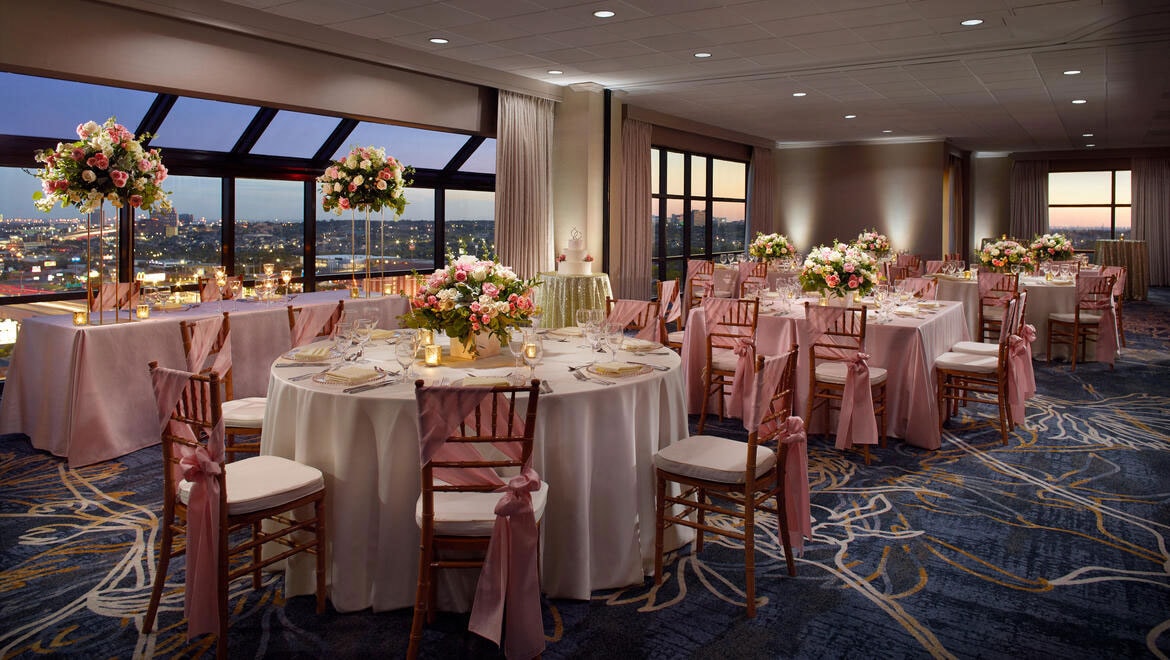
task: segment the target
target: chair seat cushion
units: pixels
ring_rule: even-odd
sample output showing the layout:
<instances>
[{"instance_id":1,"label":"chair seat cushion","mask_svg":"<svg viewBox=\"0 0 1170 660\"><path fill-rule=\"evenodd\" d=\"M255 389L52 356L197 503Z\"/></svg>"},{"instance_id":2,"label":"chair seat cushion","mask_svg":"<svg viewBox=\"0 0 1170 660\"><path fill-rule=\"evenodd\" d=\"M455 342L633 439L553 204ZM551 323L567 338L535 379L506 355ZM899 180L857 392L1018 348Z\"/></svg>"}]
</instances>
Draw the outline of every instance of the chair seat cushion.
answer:
<instances>
[{"instance_id":1,"label":"chair seat cushion","mask_svg":"<svg viewBox=\"0 0 1170 660\"><path fill-rule=\"evenodd\" d=\"M451 536L491 536L495 524L496 516L494 510L503 493L499 492L469 492L465 493L447 492L434 492L435 534ZM537 522L541 521L547 504L548 484L542 481L539 489L531 494L534 513ZM422 496L416 500L415 521L419 527L422 523Z\"/></svg>"},{"instance_id":2,"label":"chair seat cushion","mask_svg":"<svg viewBox=\"0 0 1170 660\"><path fill-rule=\"evenodd\" d=\"M244 514L280 506L314 493L324 488L325 484L321 470L281 457L268 455L261 455L225 464L225 476L227 495L228 515ZM179 485L180 501L187 505L192 483L183 479Z\"/></svg>"},{"instance_id":3,"label":"chair seat cushion","mask_svg":"<svg viewBox=\"0 0 1170 660\"><path fill-rule=\"evenodd\" d=\"M964 353L951 351L938 356L935 361L935 368L982 374L994 373L998 367L998 352L994 355L984 355L972 353Z\"/></svg>"},{"instance_id":4,"label":"chair seat cushion","mask_svg":"<svg viewBox=\"0 0 1170 660\"><path fill-rule=\"evenodd\" d=\"M722 483L745 483L748 444L744 442L710 435L689 436L664 448L654 455L653 461L657 468L670 473ZM760 476L768 472L776 463L776 456L773 450L764 446L757 446L756 476Z\"/></svg>"},{"instance_id":5,"label":"chair seat cushion","mask_svg":"<svg viewBox=\"0 0 1170 660\"><path fill-rule=\"evenodd\" d=\"M844 385L846 378L848 365L844 362L824 362L817 365L816 372L816 377L817 381ZM886 369L879 367L869 366L869 378L871 385L884 383L887 379L888 374Z\"/></svg>"},{"instance_id":6,"label":"chair seat cushion","mask_svg":"<svg viewBox=\"0 0 1170 660\"><path fill-rule=\"evenodd\" d=\"M712 366L715 371L733 373L736 369L738 364L739 358L732 349L712 349Z\"/></svg>"},{"instance_id":7,"label":"chair seat cushion","mask_svg":"<svg viewBox=\"0 0 1170 660\"><path fill-rule=\"evenodd\" d=\"M222 402L222 410L225 427L261 428L265 412L267 399L263 397L249 397Z\"/></svg>"},{"instance_id":8,"label":"chair seat cushion","mask_svg":"<svg viewBox=\"0 0 1170 660\"><path fill-rule=\"evenodd\" d=\"M678 330L677 331L669 332L667 336L667 340L669 344L675 344L680 345L683 343L685 336L685 330Z\"/></svg>"},{"instance_id":9,"label":"chair seat cushion","mask_svg":"<svg viewBox=\"0 0 1170 660\"><path fill-rule=\"evenodd\" d=\"M999 344L995 343L967 341L961 341L952 346L951 352L966 353L998 357Z\"/></svg>"},{"instance_id":10,"label":"chair seat cushion","mask_svg":"<svg viewBox=\"0 0 1170 660\"><path fill-rule=\"evenodd\" d=\"M1071 324L1076 323L1076 312L1071 313L1050 313L1048 317L1049 321L1056 321ZM1080 321L1081 325L1094 325L1099 323L1101 319L1101 315L1095 314L1090 314L1082 312L1080 316Z\"/></svg>"}]
</instances>

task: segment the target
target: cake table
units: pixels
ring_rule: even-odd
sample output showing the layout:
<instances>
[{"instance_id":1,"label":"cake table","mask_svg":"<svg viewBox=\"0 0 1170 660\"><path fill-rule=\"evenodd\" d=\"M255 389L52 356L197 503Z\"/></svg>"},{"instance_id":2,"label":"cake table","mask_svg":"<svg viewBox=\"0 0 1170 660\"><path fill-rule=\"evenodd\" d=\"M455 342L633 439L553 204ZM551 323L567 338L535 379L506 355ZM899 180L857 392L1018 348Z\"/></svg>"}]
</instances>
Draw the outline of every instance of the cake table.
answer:
<instances>
[{"instance_id":1,"label":"cake table","mask_svg":"<svg viewBox=\"0 0 1170 660\"><path fill-rule=\"evenodd\" d=\"M551 272L539 273L542 283L537 292L538 303L542 309L541 326L548 328L557 328L575 325L575 313L578 309L605 308L606 298L613 297L609 277L604 273L597 273L586 275L565 275Z\"/></svg>"}]
</instances>

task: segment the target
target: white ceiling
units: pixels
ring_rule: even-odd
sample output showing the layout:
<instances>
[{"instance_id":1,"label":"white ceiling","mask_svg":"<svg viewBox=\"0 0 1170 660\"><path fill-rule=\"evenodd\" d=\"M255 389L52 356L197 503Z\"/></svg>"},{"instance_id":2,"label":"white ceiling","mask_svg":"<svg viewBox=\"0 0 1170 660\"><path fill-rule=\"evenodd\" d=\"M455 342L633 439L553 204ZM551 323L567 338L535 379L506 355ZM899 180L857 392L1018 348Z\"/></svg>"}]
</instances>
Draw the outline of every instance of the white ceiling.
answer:
<instances>
[{"instance_id":1,"label":"white ceiling","mask_svg":"<svg viewBox=\"0 0 1170 660\"><path fill-rule=\"evenodd\" d=\"M290 42L504 87L512 80L557 84L594 83L612 90L625 103L786 145L948 139L962 148L978 151L1014 151L1170 147L1170 0L1147 0L545 0L107 0L113 3ZM600 8L615 11L615 17L600 20L591 14ZM982 18L982 26L962 27L961 19ZM445 46L429 43L431 36L449 39Z\"/></svg>"}]
</instances>

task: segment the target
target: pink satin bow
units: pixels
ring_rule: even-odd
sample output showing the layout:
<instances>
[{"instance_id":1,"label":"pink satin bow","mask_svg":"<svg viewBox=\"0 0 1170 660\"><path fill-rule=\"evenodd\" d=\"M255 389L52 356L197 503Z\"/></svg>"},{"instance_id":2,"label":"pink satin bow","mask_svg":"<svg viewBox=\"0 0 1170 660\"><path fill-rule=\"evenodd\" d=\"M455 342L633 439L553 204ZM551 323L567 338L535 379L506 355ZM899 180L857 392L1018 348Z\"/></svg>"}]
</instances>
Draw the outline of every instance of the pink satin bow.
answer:
<instances>
[{"instance_id":1,"label":"pink satin bow","mask_svg":"<svg viewBox=\"0 0 1170 660\"><path fill-rule=\"evenodd\" d=\"M803 555L804 538L811 538L812 532L810 510L810 499L807 469L807 439L804 422L799 416L788 416L780 432L780 442L789 446L784 469L785 487L784 492L787 522L791 544L795 555Z\"/></svg>"},{"instance_id":2,"label":"pink satin bow","mask_svg":"<svg viewBox=\"0 0 1170 660\"><path fill-rule=\"evenodd\" d=\"M217 632L219 627L219 608L226 605L219 602L218 588L219 532L221 493L219 479L222 456L216 457L204 447L183 449L180 464L184 479L192 483L187 505L187 560L185 586L185 614L188 620L187 635L189 639L201 634Z\"/></svg>"},{"instance_id":3,"label":"pink satin bow","mask_svg":"<svg viewBox=\"0 0 1170 660\"><path fill-rule=\"evenodd\" d=\"M499 644L502 630L506 627L504 650L506 658L532 658L542 653L545 645L540 605L540 590L537 569L538 535L531 494L540 489L540 480L533 470L525 468L520 475L510 480L503 489L503 494L494 509L497 518L477 588L468 629Z\"/></svg>"},{"instance_id":4,"label":"pink satin bow","mask_svg":"<svg viewBox=\"0 0 1170 660\"><path fill-rule=\"evenodd\" d=\"M877 444L878 435L867 361L870 356L859 351L847 363L847 371L842 398L838 430L835 446L839 449L846 449L856 444Z\"/></svg>"},{"instance_id":5,"label":"pink satin bow","mask_svg":"<svg viewBox=\"0 0 1170 660\"><path fill-rule=\"evenodd\" d=\"M754 404L751 400L753 365L755 358L755 343L753 337L739 337L732 349L738 357L736 368L732 382L731 399L728 408L729 414L733 417L745 418L744 411L751 410Z\"/></svg>"}]
</instances>

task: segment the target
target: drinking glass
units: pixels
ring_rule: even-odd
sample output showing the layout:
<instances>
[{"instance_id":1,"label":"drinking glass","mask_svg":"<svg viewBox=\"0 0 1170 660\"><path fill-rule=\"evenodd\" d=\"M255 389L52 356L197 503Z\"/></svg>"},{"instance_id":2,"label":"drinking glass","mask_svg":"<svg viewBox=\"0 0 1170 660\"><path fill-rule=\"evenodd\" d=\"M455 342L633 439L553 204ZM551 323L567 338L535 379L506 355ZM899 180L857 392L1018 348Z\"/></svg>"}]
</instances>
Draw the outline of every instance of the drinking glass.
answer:
<instances>
[{"instance_id":1,"label":"drinking glass","mask_svg":"<svg viewBox=\"0 0 1170 660\"><path fill-rule=\"evenodd\" d=\"M234 279L229 282L229 289L231 293L231 298L234 300L238 300L242 298L243 288L243 281L236 279Z\"/></svg>"},{"instance_id":2,"label":"drinking glass","mask_svg":"<svg viewBox=\"0 0 1170 660\"><path fill-rule=\"evenodd\" d=\"M292 270L281 270L280 278L284 285L286 297L290 292L290 285L293 275Z\"/></svg>"},{"instance_id":3,"label":"drinking glass","mask_svg":"<svg viewBox=\"0 0 1170 660\"><path fill-rule=\"evenodd\" d=\"M344 356L350 345L353 323L348 321L343 321L335 324L333 337L335 349L341 356Z\"/></svg>"},{"instance_id":4,"label":"drinking glass","mask_svg":"<svg viewBox=\"0 0 1170 660\"><path fill-rule=\"evenodd\" d=\"M416 354L416 344L412 341L400 341L394 346L395 358L402 370L402 380L408 380L414 377L414 371L413 366Z\"/></svg>"},{"instance_id":5,"label":"drinking glass","mask_svg":"<svg viewBox=\"0 0 1170 660\"><path fill-rule=\"evenodd\" d=\"M514 359L514 368L517 372L523 364L524 356L525 333L518 329L513 327L509 332L508 348Z\"/></svg>"},{"instance_id":6,"label":"drinking glass","mask_svg":"<svg viewBox=\"0 0 1170 660\"><path fill-rule=\"evenodd\" d=\"M616 353L620 348L624 340L624 329L620 324L612 323L603 324L603 330L602 328L604 342L610 353L610 361L616 361Z\"/></svg>"},{"instance_id":7,"label":"drinking glass","mask_svg":"<svg viewBox=\"0 0 1170 660\"><path fill-rule=\"evenodd\" d=\"M353 329L354 339L359 346L358 355L363 355L365 346L371 340L373 331L376 325L376 319L361 318L354 321Z\"/></svg>"}]
</instances>

